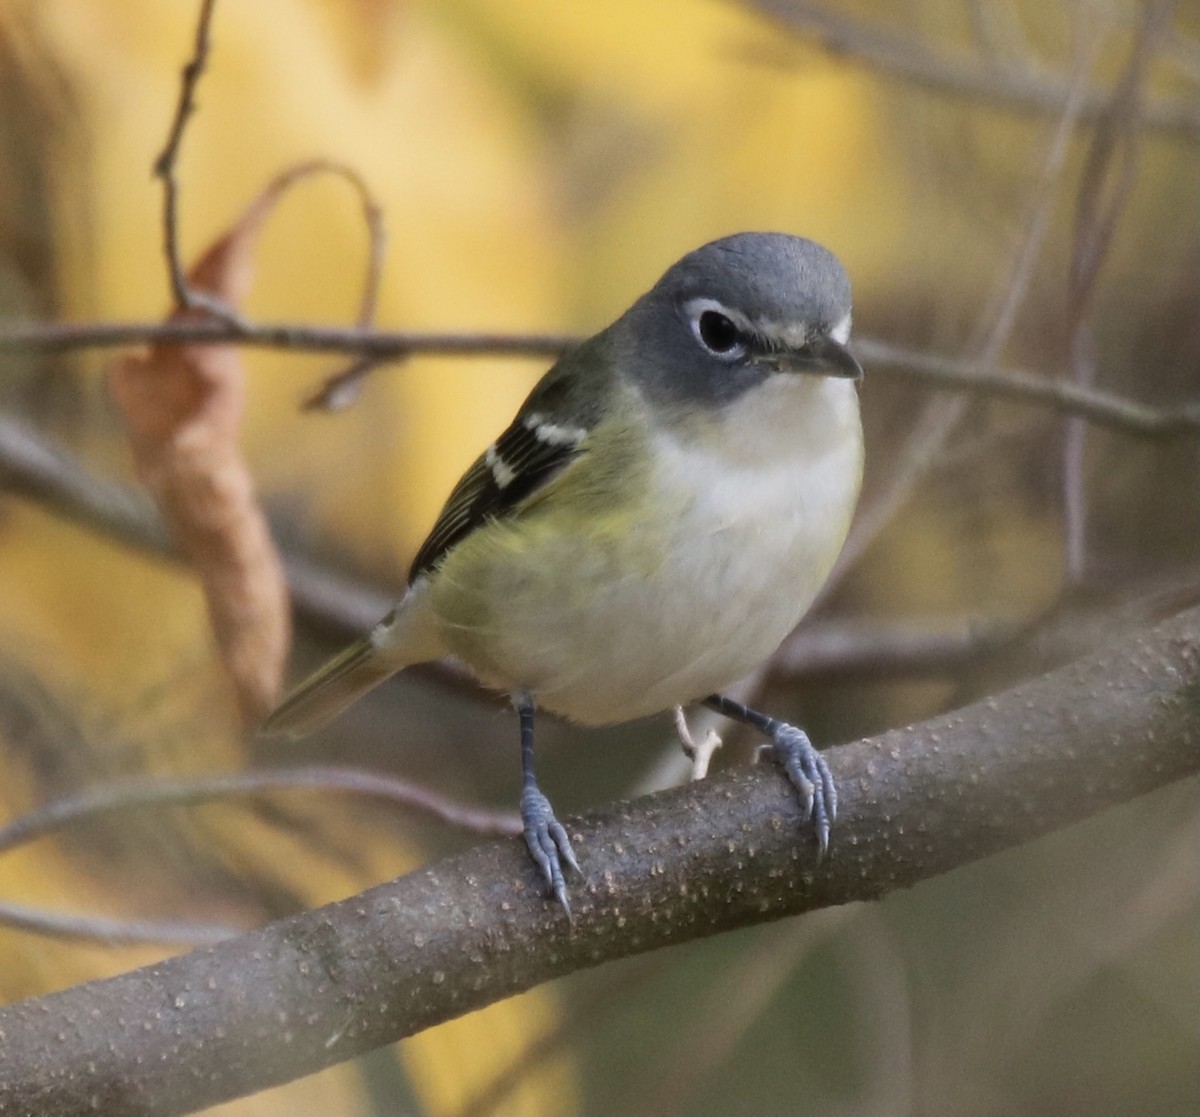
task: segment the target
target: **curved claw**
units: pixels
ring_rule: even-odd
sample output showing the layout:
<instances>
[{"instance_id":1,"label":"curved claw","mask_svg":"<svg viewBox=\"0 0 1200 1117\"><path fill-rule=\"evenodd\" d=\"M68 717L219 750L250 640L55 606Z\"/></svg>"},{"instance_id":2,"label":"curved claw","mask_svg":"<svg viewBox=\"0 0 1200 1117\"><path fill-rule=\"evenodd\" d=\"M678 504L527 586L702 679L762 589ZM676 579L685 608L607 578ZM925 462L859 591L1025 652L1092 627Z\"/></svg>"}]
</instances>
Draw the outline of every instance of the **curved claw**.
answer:
<instances>
[{"instance_id":1,"label":"curved claw","mask_svg":"<svg viewBox=\"0 0 1200 1117\"><path fill-rule=\"evenodd\" d=\"M825 759L802 730L785 723L779 723L771 732L773 756L784 770L789 780L799 793L803 807L805 821L812 820L821 857L828 849L830 831L837 812L837 794L835 781Z\"/></svg>"},{"instance_id":2,"label":"curved claw","mask_svg":"<svg viewBox=\"0 0 1200 1117\"><path fill-rule=\"evenodd\" d=\"M521 800L521 810L526 844L550 895L554 896L569 916L571 912L567 896L562 862L578 873L582 874L565 828L558 822L547 797L535 788L525 788Z\"/></svg>"}]
</instances>

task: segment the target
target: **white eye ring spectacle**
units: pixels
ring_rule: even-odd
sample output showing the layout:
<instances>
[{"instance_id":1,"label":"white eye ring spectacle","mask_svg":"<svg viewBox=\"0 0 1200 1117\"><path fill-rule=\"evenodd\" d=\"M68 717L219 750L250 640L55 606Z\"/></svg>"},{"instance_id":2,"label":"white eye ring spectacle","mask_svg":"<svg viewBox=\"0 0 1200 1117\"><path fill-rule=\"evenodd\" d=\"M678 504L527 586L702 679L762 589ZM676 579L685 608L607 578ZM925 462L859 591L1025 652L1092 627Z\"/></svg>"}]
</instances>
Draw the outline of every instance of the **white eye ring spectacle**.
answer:
<instances>
[{"instance_id":1,"label":"white eye ring spectacle","mask_svg":"<svg viewBox=\"0 0 1200 1117\"><path fill-rule=\"evenodd\" d=\"M693 302L687 308L692 332L701 346L711 355L726 361L738 360L746 354L748 346L745 330L734 316L727 311L725 307L713 300L704 299Z\"/></svg>"}]
</instances>

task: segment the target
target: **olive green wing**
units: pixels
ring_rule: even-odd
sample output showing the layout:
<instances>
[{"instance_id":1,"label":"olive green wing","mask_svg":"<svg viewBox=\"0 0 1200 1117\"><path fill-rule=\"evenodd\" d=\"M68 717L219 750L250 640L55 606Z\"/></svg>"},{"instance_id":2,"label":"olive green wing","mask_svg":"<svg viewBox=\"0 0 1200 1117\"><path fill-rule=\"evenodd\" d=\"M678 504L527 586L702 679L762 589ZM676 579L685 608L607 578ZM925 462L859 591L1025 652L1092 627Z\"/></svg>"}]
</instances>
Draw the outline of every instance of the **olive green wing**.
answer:
<instances>
[{"instance_id":1,"label":"olive green wing","mask_svg":"<svg viewBox=\"0 0 1200 1117\"><path fill-rule=\"evenodd\" d=\"M484 523L512 515L534 494L586 450L588 435L601 418L598 402L602 396L595 378L607 375L602 365L593 365L586 381L580 381L580 361L603 361L602 334L561 359L534 389L508 428L470 467L452 491L431 532L415 556L409 574L410 583L435 568L452 548ZM580 391L580 385L589 381L597 390L588 396Z\"/></svg>"}]
</instances>

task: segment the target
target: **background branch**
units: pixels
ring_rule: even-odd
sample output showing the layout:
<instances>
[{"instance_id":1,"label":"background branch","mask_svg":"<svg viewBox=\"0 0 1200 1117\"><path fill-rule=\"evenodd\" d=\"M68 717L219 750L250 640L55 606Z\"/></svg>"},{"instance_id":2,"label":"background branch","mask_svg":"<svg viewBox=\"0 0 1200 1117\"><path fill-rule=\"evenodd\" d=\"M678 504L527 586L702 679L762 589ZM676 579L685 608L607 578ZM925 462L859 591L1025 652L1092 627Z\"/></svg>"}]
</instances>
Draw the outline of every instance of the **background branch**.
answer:
<instances>
[{"instance_id":1,"label":"background branch","mask_svg":"<svg viewBox=\"0 0 1200 1117\"><path fill-rule=\"evenodd\" d=\"M186 274L179 243L179 186L175 171L183 139L188 124L196 109L196 88L206 67L210 46L210 28L216 0L201 0L194 37L193 55L182 71L179 96L165 146L154 163L154 175L163 181L164 193L163 221L164 247L170 284L175 305L181 309L205 311L224 321L237 322L237 316L217 298L192 286Z\"/></svg>"},{"instance_id":2,"label":"background branch","mask_svg":"<svg viewBox=\"0 0 1200 1117\"><path fill-rule=\"evenodd\" d=\"M493 810L439 795L413 782L357 769L327 765L248 771L176 778L145 777L92 786L77 795L56 799L0 827L0 854L66 826L102 814L143 806L185 806L285 790L311 790L348 793L377 798L427 815L450 826L485 835L514 835L522 832L519 817L514 813Z\"/></svg>"},{"instance_id":3,"label":"background branch","mask_svg":"<svg viewBox=\"0 0 1200 1117\"><path fill-rule=\"evenodd\" d=\"M588 883L575 889L575 921L542 900L518 841L490 843L349 899L163 964L0 1009L0 1067L5 1077L0 1113L72 1114L94 1110L135 1114L182 1113L317 1070L558 976L604 961L828 905L873 899L1049 831L1198 771L1200 756L1200 610L1192 610L1098 654L969 708L828 753L843 796L832 855L819 865L805 842L794 798L771 768L742 769L568 823L584 854Z\"/></svg>"},{"instance_id":4,"label":"background branch","mask_svg":"<svg viewBox=\"0 0 1200 1117\"><path fill-rule=\"evenodd\" d=\"M304 352L359 352L370 367L415 356L555 358L579 340L576 335L382 331L351 327L204 320L155 323L31 324L0 327L0 352L63 352L86 348L115 348L136 344L230 344ZM851 347L867 364L870 377L894 375L921 382L932 388L959 391L1042 406L1059 413L1079 416L1097 424L1151 437L1200 432L1200 402L1187 402L1171 408L1158 408L1108 393L1018 369L996 367L988 362L943 357L868 338L856 338Z\"/></svg>"},{"instance_id":5,"label":"background branch","mask_svg":"<svg viewBox=\"0 0 1200 1117\"><path fill-rule=\"evenodd\" d=\"M98 940L111 944L147 943L160 944L204 945L227 940L238 933L236 928L213 923L187 923L168 921L113 919L102 916L50 911L0 900L0 925L60 939ZM3 1091L3 1071L0 1067L0 1112L4 1112Z\"/></svg>"},{"instance_id":6,"label":"background branch","mask_svg":"<svg viewBox=\"0 0 1200 1117\"><path fill-rule=\"evenodd\" d=\"M999 65L995 59L984 59L930 45L927 40L911 33L895 31L851 15L802 0L740 0L745 7L782 26L798 38L814 38L826 51L875 75L907 82L922 88L1017 113L1054 115L1062 111L1070 96L1070 82L1029 65ZM1145 127L1192 143L1200 141L1200 121L1193 105L1182 101L1148 103L1142 120ZM1088 89L1079 116L1086 122L1099 121L1107 110L1108 96L1104 90Z\"/></svg>"}]
</instances>

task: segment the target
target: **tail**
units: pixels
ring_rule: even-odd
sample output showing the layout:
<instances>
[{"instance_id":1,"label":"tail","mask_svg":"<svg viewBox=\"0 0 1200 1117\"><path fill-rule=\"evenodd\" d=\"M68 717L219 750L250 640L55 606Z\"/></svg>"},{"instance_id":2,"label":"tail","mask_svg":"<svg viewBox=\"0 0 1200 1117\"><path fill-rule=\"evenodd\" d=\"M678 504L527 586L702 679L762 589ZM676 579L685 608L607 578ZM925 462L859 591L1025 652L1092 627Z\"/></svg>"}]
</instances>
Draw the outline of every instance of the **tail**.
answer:
<instances>
[{"instance_id":1,"label":"tail","mask_svg":"<svg viewBox=\"0 0 1200 1117\"><path fill-rule=\"evenodd\" d=\"M363 694L406 666L426 660L438 658L447 653L431 606L429 580L421 577L409 590L395 610L376 625L370 634L346 649L301 683L259 727L259 737L301 737L323 726Z\"/></svg>"},{"instance_id":2,"label":"tail","mask_svg":"<svg viewBox=\"0 0 1200 1117\"><path fill-rule=\"evenodd\" d=\"M258 729L259 737L302 737L322 727L366 692L396 672L399 666L394 659L381 654L377 645L369 635L347 648L299 684L265 720Z\"/></svg>"}]
</instances>

